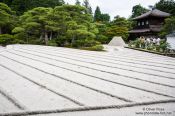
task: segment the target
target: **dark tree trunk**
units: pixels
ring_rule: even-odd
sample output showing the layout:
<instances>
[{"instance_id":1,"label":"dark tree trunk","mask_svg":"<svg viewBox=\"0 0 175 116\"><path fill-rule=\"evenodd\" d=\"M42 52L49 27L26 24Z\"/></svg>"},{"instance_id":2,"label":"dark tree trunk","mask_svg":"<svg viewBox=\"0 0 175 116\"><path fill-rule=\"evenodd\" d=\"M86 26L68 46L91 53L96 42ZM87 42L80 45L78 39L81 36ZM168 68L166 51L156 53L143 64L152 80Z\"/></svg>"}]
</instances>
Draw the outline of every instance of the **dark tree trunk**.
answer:
<instances>
[{"instance_id":1,"label":"dark tree trunk","mask_svg":"<svg viewBox=\"0 0 175 116\"><path fill-rule=\"evenodd\" d=\"M48 45L48 35L46 31L45 34L45 45Z\"/></svg>"},{"instance_id":2,"label":"dark tree trunk","mask_svg":"<svg viewBox=\"0 0 175 116\"><path fill-rule=\"evenodd\" d=\"M43 40L43 34L40 35L40 40Z\"/></svg>"},{"instance_id":3,"label":"dark tree trunk","mask_svg":"<svg viewBox=\"0 0 175 116\"><path fill-rule=\"evenodd\" d=\"M0 34L2 34L2 28L0 26Z\"/></svg>"},{"instance_id":4,"label":"dark tree trunk","mask_svg":"<svg viewBox=\"0 0 175 116\"><path fill-rule=\"evenodd\" d=\"M73 35L71 43L73 44L75 41L75 36Z\"/></svg>"},{"instance_id":5,"label":"dark tree trunk","mask_svg":"<svg viewBox=\"0 0 175 116\"><path fill-rule=\"evenodd\" d=\"M52 40L52 35L53 33L51 31L49 40Z\"/></svg>"}]
</instances>

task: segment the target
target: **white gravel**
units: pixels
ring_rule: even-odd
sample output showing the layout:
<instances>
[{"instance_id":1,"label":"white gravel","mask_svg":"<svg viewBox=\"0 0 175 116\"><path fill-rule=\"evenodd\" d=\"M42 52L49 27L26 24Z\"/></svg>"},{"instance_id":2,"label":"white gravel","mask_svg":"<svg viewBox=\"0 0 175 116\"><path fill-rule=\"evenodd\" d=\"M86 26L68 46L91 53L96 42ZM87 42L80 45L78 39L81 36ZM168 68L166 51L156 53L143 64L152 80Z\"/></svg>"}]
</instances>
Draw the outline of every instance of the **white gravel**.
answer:
<instances>
[{"instance_id":1,"label":"white gravel","mask_svg":"<svg viewBox=\"0 0 175 116\"><path fill-rule=\"evenodd\" d=\"M113 73L119 74L127 76L130 76L131 73L133 73L132 71L127 71L127 73L125 73L119 72L124 70L116 71L115 70L117 69L113 68L109 70L106 70L104 68L108 68L109 69L109 67L105 67L103 68L103 66L97 66L93 64L84 63L82 60L82 62L69 59L65 59L68 58L72 58L71 56L69 57L66 54L66 58L58 57L60 56L55 56L47 55L47 53L46 51L44 55L43 53L45 52L39 53L27 51L21 50L19 50L23 52L22 53L17 51L11 51L11 52L25 55L26 56L30 56L28 57L39 59L43 61L59 65L67 67L71 69L77 69L74 67L77 67L79 71L80 70L85 68L84 67L86 67L90 67L82 71L86 71L88 73L90 72L88 71L95 72L95 76L96 75L103 72L98 72L94 70L90 70L89 68L93 68L98 70L100 68L98 67L102 67L101 70L103 71L107 71ZM153 72L149 74L154 74L159 76L156 76L151 75L147 76L147 74L141 74L137 72L134 72L135 73L138 75L134 76L145 80L150 80L154 82L158 82L159 81L165 84L169 84L173 86L175 82L175 80L164 78L158 77L163 75L159 75L162 72L160 72L165 70L156 71L152 71L151 69L148 70L151 72ZM164 72L163 71L164 76L167 77L165 76L169 77L168 75L172 75L170 77L175 78L175 74L171 74L174 73L174 69L173 71L170 72L170 71L166 73ZM145 69L143 70L141 66L139 69L140 71L141 69L143 73L148 73L150 72L145 71ZM133 70L135 69L132 67L128 67L127 69L131 68ZM119 68L123 65L119 65L119 67L116 63L115 66L117 65ZM81 67L79 66L74 66L76 65L77 65L85 66L83 67ZM88 59L84 59L85 61L90 60ZM104 62L100 62L101 65ZM36 56L34 55L38 55L41 57ZM66 62L70 64L63 63ZM94 61L95 63L98 61ZM72 64L76 64L74 65L70 65ZM32 52L33 55L31 55ZM27 53L28 53L30 54L26 54ZM52 59L47 59L50 58ZM139 70L134 70L137 71ZM53 53L52 55L54 55ZM113 65L112 63L111 65ZM112 71L113 69L114 71ZM66 66L67 65L69 66ZM141 76L142 75L144 76Z\"/></svg>"},{"instance_id":2,"label":"white gravel","mask_svg":"<svg viewBox=\"0 0 175 116\"><path fill-rule=\"evenodd\" d=\"M169 99L169 98L162 96L156 95L151 93L138 90L128 87L123 86L121 85L117 85L109 82L105 82L105 81L94 78L89 78L89 76L84 75L76 73L76 72L69 71L62 68L60 68L48 65L48 64L41 63L37 61L32 60L15 55L8 53L3 53L7 56L19 61L29 65L32 66L36 67L46 72L57 75L69 80L85 85L89 87L96 88L99 90L106 92L111 93L114 95L121 97L126 96L124 97L132 101L136 101L140 102L147 101L153 101L157 99L161 99L159 100L165 99ZM121 91L124 90L126 91Z\"/></svg>"},{"instance_id":3,"label":"white gravel","mask_svg":"<svg viewBox=\"0 0 175 116\"><path fill-rule=\"evenodd\" d=\"M0 72L1 76L0 79L1 79L0 83L0 87L4 88L8 93L14 97L27 109L24 110L36 110L47 109L62 108L63 106L66 108L70 108L79 106L75 104L70 102L67 100L46 90L25 79L24 79L13 73L1 67L0 68Z\"/></svg>"},{"instance_id":4,"label":"white gravel","mask_svg":"<svg viewBox=\"0 0 175 116\"><path fill-rule=\"evenodd\" d=\"M31 79L36 82L41 83L41 84L46 86L58 92L64 93L65 95L69 96L74 99L75 99L88 106L96 106L115 105L123 104L126 102L104 95L103 95L99 93L85 88L71 83L55 77L51 75L46 74L42 72L38 71L34 69L9 60L2 57L0 57L1 59L0 64L1 62L4 66L6 63L6 66L27 77ZM101 102L102 101L104 102Z\"/></svg>"},{"instance_id":5,"label":"white gravel","mask_svg":"<svg viewBox=\"0 0 175 116\"><path fill-rule=\"evenodd\" d=\"M175 102L175 59L167 57L143 52L128 49L124 48L118 51L114 48L110 48L109 52L100 52L88 51L65 48L54 47L34 45L12 45L5 48L0 48L0 91L4 90L6 97L1 92L0 94L0 115L3 113L9 113L11 114L21 112L25 114L25 112L36 112L41 115L43 111L66 110L71 108L73 111L80 108L91 109L98 108L94 111L90 111L66 113L60 113L59 115L69 116L78 116L84 114L88 116L94 114L98 116L108 115L112 116L116 114L123 116L122 113L127 114L124 116L129 116L129 112L133 112L137 109L142 108L137 105L145 104L158 103L162 101L169 103L161 105L175 108L174 102ZM108 109L112 106L124 106L122 109ZM123 108L127 105L134 105L130 108ZM105 107L105 110L99 110L100 107ZM150 107L160 106L158 105L152 105ZM51 113L50 115L58 115ZM15 105L16 102L19 106ZM23 108L19 108L20 105Z\"/></svg>"},{"instance_id":6,"label":"white gravel","mask_svg":"<svg viewBox=\"0 0 175 116\"><path fill-rule=\"evenodd\" d=\"M37 56L24 53L22 53L17 51L13 51L11 52L16 53L20 55L24 55L30 58L33 58L38 59L44 62L50 63L54 65L69 69L71 70L90 75L95 76L98 78L100 78L116 82L128 85L135 87L140 88L151 91L151 90L155 92L161 93L166 95L174 96L175 94L175 89L173 88L172 88L158 84L155 85L155 84L149 82L145 82L147 81L151 81L150 77L145 81L138 80L132 78L128 78L121 76L117 76L112 74L99 71L98 71L91 69L82 67L69 64L61 62L58 62L54 60L46 59L48 58L42 58L46 55L43 55L43 57L39 57ZM175 80L163 78L156 77L158 78L154 81L152 82L156 82L161 81L158 83L165 82L163 83L168 82L165 84L175 86L174 84L175 82ZM68 61L65 59L63 59L59 61ZM49 57L47 54L47 57L51 58L55 58L53 57ZM70 61L69 63L73 63L73 60L72 62ZM59 56L58 58L55 59L59 59ZM82 62L78 63L81 64L81 63ZM144 76L143 79L145 79ZM154 86L154 88L151 87ZM83 65L86 66L88 65ZM29 53L31 53L30 51ZM37 53L36 55L38 55ZM77 64L76 62L75 64Z\"/></svg>"},{"instance_id":7,"label":"white gravel","mask_svg":"<svg viewBox=\"0 0 175 116\"><path fill-rule=\"evenodd\" d=\"M175 104L171 103L167 104L149 105L143 106L131 107L119 109L116 110L116 109L97 110L91 111L82 111L76 112L60 113L55 113L54 115L54 113L39 115L40 116L174 116L175 114ZM144 109L146 110L143 110Z\"/></svg>"},{"instance_id":8,"label":"white gravel","mask_svg":"<svg viewBox=\"0 0 175 116\"><path fill-rule=\"evenodd\" d=\"M4 96L1 94L0 95L0 113L4 113L12 111L20 111L20 109L19 109L12 103Z\"/></svg>"}]
</instances>

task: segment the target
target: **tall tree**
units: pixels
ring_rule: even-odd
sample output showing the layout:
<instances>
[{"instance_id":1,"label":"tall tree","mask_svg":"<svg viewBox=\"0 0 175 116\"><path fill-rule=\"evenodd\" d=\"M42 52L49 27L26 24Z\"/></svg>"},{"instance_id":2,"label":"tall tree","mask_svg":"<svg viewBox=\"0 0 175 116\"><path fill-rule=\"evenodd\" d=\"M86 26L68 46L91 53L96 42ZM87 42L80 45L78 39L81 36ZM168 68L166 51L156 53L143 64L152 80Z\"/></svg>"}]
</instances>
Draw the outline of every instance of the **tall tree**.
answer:
<instances>
[{"instance_id":1,"label":"tall tree","mask_svg":"<svg viewBox=\"0 0 175 116\"><path fill-rule=\"evenodd\" d=\"M99 7L100 6L97 6L95 11L94 18L95 23L96 22L101 21L101 11Z\"/></svg>"},{"instance_id":2,"label":"tall tree","mask_svg":"<svg viewBox=\"0 0 175 116\"><path fill-rule=\"evenodd\" d=\"M175 16L175 1L173 0L160 0L159 2L155 4L155 7L160 10L171 14L171 15Z\"/></svg>"},{"instance_id":3,"label":"tall tree","mask_svg":"<svg viewBox=\"0 0 175 116\"><path fill-rule=\"evenodd\" d=\"M98 30L93 22L92 16L88 14L84 13L86 12L86 8L79 5L61 5L63 6L58 6L53 9L51 8L38 7L28 11L28 12L23 13L25 14L20 17L21 24L20 26L15 28L13 31L15 34L20 36L23 35L27 38L33 38L36 40L44 40L46 45L48 45L49 37L51 38L53 37L57 44L61 46L68 45L79 47L84 46L91 46L95 44L96 43L95 39L96 35L98 32Z\"/></svg>"},{"instance_id":4,"label":"tall tree","mask_svg":"<svg viewBox=\"0 0 175 116\"><path fill-rule=\"evenodd\" d=\"M124 39L127 40L128 36L129 36L128 31L130 25L128 21L128 19L127 21L124 17L116 16L115 18L111 23L106 32L106 34L110 39L114 37L115 36L120 36Z\"/></svg>"},{"instance_id":5,"label":"tall tree","mask_svg":"<svg viewBox=\"0 0 175 116\"><path fill-rule=\"evenodd\" d=\"M51 8L50 8L39 7L35 8L26 12L20 17L21 25L20 27L16 27L13 31L13 32L21 30L19 31L21 31L25 30L25 33L29 36L35 35L36 36L40 36L40 39L43 40L44 40L45 44L48 45L48 33L49 33L51 28L50 27L50 23L48 19L50 17L48 17L49 15L53 9Z\"/></svg>"},{"instance_id":6,"label":"tall tree","mask_svg":"<svg viewBox=\"0 0 175 116\"><path fill-rule=\"evenodd\" d=\"M17 15L21 15L28 10L30 10L36 7L50 7L54 8L55 6L59 6L65 3L64 2L63 0L0 0L0 2L2 2L8 4L9 7L11 7L11 9L17 12Z\"/></svg>"},{"instance_id":7,"label":"tall tree","mask_svg":"<svg viewBox=\"0 0 175 116\"><path fill-rule=\"evenodd\" d=\"M81 5L81 2L78 0L76 0L75 5Z\"/></svg>"},{"instance_id":8,"label":"tall tree","mask_svg":"<svg viewBox=\"0 0 175 116\"><path fill-rule=\"evenodd\" d=\"M89 0L84 0L83 6L86 8L86 14L92 14L92 9L90 5Z\"/></svg>"},{"instance_id":9,"label":"tall tree","mask_svg":"<svg viewBox=\"0 0 175 116\"><path fill-rule=\"evenodd\" d=\"M132 9L132 13L131 18L134 18L148 11L149 10L145 8L139 4L140 5L135 5Z\"/></svg>"},{"instance_id":10,"label":"tall tree","mask_svg":"<svg viewBox=\"0 0 175 116\"><path fill-rule=\"evenodd\" d=\"M164 37L168 34L170 34L174 32L175 32L175 16L172 16L172 17L165 19L165 23L162 30L161 31L160 35L163 37Z\"/></svg>"},{"instance_id":11,"label":"tall tree","mask_svg":"<svg viewBox=\"0 0 175 116\"><path fill-rule=\"evenodd\" d=\"M12 11L6 4L2 3L0 3L0 34L4 33L3 32L3 28L9 24L12 20L12 16L13 12Z\"/></svg>"},{"instance_id":12,"label":"tall tree","mask_svg":"<svg viewBox=\"0 0 175 116\"><path fill-rule=\"evenodd\" d=\"M102 14L99 6L97 6L95 12L94 17L94 21L97 22L109 22L110 21L110 17L109 14Z\"/></svg>"},{"instance_id":13,"label":"tall tree","mask_svg":"<svg viewBox=\"0 0 175 116\"><path fill-rule=\"evenodd\" d=\"M108 14L102 14L101 17L102 22L109 22L110 20L110 15Z\"/></svg>"},{"instance_id":14,"label":"tall tree","mask_svg":"<svg viewBox=\"0 0 175 116\"><path fill-rule=\"evenodd\" d=\"M7 4L9 6L10 6L13 0L0 0L0 2Z\"/></svg>"},{"instance_id":15,"label":"tall tree","mask_svg":"<svg viewBox=\"0 0 175 116\"><path fill-rule=\"evenodd\" d=\"M62 38L64 37L65 40L63 42L64 45L66 41L67 44L71 44L73 46L75 45L80 46L84 46L85 40L89 39L89 38L93 39L95 38L95 34L99 32L98 31L94 24L91 22L93 21L91 15L87 14L86 13L86 8L81 6L75 5L64 5L62 6L57 7L53 10L55 11L55 16L56 16L61 19L60 22L60 26L58 26L62 29L60 30L61 32L58 37L59 38L58 41ZM55 20L58 21L60 20Z\"/></svg>"}]
</instances>

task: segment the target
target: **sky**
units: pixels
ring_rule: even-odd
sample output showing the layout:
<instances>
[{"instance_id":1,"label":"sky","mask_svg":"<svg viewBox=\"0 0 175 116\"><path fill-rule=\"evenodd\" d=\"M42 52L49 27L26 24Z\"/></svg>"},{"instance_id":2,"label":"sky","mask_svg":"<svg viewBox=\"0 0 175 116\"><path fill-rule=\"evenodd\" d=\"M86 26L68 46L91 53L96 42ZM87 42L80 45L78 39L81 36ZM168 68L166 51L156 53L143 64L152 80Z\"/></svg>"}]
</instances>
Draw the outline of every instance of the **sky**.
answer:
<instances>
[{"instance_id":1,"label":"sky","mask_svg":"<svg viewBox=\"0 0 175 116\"><path fill-rule=\"evenodd\" d=\"M131 15L132 11L132 7L138 4L140 4L145 7L148 8L149 5L153 5L159 1L160 0L89 0L91 6L93 10L94 13L95 10L97 5L98 6L99 6L102 13L108 13L111 17L112 20L115 16L119 15L123 17L127 18ZM75 2L75 0L63 0L66 2L64 3L74 4ZM81 1L82 4L83 0L82 0L78 0Z\"/></svg>"}]
</instances>

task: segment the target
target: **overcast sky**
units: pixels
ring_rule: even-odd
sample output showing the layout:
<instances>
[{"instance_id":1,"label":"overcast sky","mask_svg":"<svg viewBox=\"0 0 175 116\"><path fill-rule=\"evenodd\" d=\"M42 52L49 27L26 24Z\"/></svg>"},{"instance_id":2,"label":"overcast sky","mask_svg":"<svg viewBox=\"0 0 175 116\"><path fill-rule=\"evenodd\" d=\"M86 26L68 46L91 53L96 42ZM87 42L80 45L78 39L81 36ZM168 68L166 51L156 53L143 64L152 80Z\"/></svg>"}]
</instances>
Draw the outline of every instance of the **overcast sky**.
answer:
<instances>
[{"instance_id":1,"label":"overcast sky","mask_svg":"<svg viewBox=\"0 0 175 116\"><path fill-rule=\"evenodd\" d=\"M131 14L132 10L132 7L135 5L140 4L145 7L148 8L149 5L153 5L159 1L160 0L89 0L91 7L92 5L93 11L94 11L97 5L98 6L101 8L102 13L109 13L111 17L112 18L117 15L121 15L120 16L128 18ZM75 0L64 0L67 4L67 2L71 4L74 4L75 2ZM80 0L81 2L84 0Z\"/></svg>"}]
</instances>

